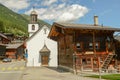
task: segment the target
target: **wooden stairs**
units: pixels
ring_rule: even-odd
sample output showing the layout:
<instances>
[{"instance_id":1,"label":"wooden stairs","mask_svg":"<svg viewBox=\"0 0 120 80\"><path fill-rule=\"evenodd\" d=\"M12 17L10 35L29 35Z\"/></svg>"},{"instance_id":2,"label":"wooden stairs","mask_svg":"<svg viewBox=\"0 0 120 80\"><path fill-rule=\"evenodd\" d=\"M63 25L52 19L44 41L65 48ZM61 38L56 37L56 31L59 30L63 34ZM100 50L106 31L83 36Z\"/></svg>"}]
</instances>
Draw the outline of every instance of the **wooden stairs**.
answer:
<instances>
[{"instance_id":1,"label":"wooden stairs","mask_svg":"<svg viewBox=\"0 0 120 80\"><path fill-rule=\"evenodd\" d=\"M108 54L106 58L103 63L102 68L102 70L108 69L107 68L112 59L114 55L115 54Z\"/></svg>"}]
</instances>

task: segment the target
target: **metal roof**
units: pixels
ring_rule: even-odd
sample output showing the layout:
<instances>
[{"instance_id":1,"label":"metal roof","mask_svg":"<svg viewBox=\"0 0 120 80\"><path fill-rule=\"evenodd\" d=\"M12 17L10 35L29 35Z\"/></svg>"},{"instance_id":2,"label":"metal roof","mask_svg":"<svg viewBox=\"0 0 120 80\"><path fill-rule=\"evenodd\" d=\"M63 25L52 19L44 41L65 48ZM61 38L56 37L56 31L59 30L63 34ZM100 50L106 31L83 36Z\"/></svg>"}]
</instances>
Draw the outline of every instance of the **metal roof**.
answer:
<instances>
[{"instance_id":1,"label":"metal roof","mask_svg":"<svg viewBox=\"0 0 120 80\"><path fill-rule=\"evenodd\" d=\"M31 13L32 14L38 15L37 14L37 12L33 10Z\"/></svg>"}]
</instances>

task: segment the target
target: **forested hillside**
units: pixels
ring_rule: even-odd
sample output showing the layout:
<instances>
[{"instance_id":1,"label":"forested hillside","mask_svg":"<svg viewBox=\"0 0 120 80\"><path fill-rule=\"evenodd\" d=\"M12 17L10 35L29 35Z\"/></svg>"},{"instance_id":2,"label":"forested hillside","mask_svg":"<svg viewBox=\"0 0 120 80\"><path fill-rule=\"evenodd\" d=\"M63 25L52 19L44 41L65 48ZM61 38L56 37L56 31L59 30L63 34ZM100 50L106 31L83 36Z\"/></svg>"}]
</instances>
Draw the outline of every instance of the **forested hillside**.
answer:
<instances>
[{"instance_id":1,"label":"forested hillside","mask_svg":"<svg viewBox=\"0 0 120 80\"><path fill-rule=\"evenodd\" d=\"M27 30L27 26L29 22L29 19L30 17L26 15L21 15L17 13L16 13L4 6L5 5L0 4L0 32L6 32L4 33L8 32L6 33L12 33L19 36L19 35L22 36L20 35L24 36L22 35L27 36L28 35ZM39 20L39 22L42 26L43 25L45 24L51 26L49 24L41 20Z\"/></svg>"},{"instance_id":2,"label":"forested hillside","mask_svg":"<svg viewBox=\"0 0 120 80\"><path fill-rule=\"evenodd\" d=\"M14 12L1 4L0 5L0 31L4 32L8 32L13 33L16 35L26 35L27 33L27 26L28 20L23 17L20 15Z\"/></svg>"}]
</instances>

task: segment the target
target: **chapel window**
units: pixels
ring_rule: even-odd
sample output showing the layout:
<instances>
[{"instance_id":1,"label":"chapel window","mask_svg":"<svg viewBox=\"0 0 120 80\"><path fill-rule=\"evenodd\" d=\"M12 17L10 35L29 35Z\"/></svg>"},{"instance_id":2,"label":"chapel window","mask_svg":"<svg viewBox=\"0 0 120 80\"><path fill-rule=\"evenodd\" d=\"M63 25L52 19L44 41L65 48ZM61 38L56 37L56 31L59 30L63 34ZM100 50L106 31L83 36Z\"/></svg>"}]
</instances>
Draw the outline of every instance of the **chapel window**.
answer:
<instances>
[{"instance_id":1,"label":"chapel window","mask_svg":"<svg viewBox=\"0 0 120 80\"><path fill-rule=\"evenodd\" d=\"M35 30L35 25L32 25L32 30Z\"/></svg>"}]
</instances>

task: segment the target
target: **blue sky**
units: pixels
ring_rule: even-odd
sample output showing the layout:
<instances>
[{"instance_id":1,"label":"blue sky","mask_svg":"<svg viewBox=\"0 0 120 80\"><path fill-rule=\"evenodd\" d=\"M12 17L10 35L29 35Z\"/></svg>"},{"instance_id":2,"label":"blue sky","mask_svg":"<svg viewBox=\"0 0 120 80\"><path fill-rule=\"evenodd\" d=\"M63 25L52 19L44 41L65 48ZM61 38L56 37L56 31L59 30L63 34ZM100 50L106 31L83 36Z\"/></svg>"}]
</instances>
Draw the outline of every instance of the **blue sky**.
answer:
<instances>
[{"instance_id":1,"label":"blue sky","mask_svg":"<svg viewBox=\"0 0 120 80\"><path fill-rule=\"evenodd\" d=\"M120 15L119 17L120 11L120 0L0 0L0 4L1 3L9 8L14 11L21 14L25 14L29 15L32 10L33 10L32 7L35 6L35 9L38 14L38 18L43 20L51 24L54 22L72 22L82 24L93 24L93 16L96 15L98 16L99 20L99 25L102 25L114 27L119 27L120 29Z\"/></svg>"}]
</instances>

